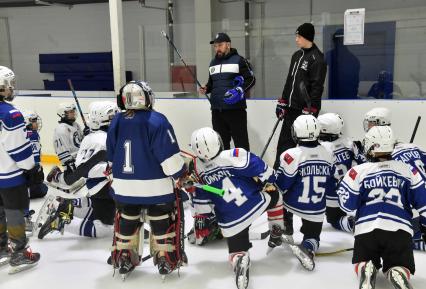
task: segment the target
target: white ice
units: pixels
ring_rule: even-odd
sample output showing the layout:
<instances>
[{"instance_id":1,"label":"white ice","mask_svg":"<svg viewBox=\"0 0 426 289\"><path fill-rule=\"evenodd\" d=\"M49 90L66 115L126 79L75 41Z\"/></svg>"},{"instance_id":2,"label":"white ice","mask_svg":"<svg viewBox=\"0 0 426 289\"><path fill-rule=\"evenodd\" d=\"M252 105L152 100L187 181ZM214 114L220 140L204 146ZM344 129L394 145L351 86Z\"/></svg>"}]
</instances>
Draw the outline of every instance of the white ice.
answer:
<instances>
[{"instance_id":1,"label":"white ice","mask_svg":"<svg viewBox=\"0 0 426 289\"><path fill-rule=\"evenodd\" d=\"M189 260L189 266L180 268L180 276L175 272L162 281L151 259L141 265L123 282L118 273L113 277L113 270L106 262L110 252L111 238L91 239L66 233L62 236L58 232L47 235L42 241L33 236L30 241L32 250L41 253L41 260L35 268L13 275L8 275L8 266L0 267L0 289L43 289L47 288L64 289L76 289L95 288L104 289L115 288L160 289L164 288L185 289L235 289L234 275L227 261L228 254L225 241L219 241L200 247L186 243L186 250ZM270 255L266 256L267 240L252 241L253 247L250 251L251 256L250 283L248 288L256 289L273 288L303 289L307 288L326 289L358 288L358 282L351 261L351 252L345 253L333 256L316 257L316 268L312 273L304 270L288 248L276 248ZM320 253L353 247L351 234L336 231L325 223L321 237ZM415 252L416 273L412 278L413 287L418 289L426 288L426 253ZM251 226L254 231L262 232L267 229L266 217L263 216ZM393 288L383 275L379 273L376 289ZM37 214L43 200L34 200L30 204ZM192 219L188 210L186 216L186 232L189 231ZM295 217L295 230L300 229L300 220ZM301 234L297 232L294 240L301 240ZM148 249L145 243L144 255L148 255Z\"/></svg>"}]
</instances>

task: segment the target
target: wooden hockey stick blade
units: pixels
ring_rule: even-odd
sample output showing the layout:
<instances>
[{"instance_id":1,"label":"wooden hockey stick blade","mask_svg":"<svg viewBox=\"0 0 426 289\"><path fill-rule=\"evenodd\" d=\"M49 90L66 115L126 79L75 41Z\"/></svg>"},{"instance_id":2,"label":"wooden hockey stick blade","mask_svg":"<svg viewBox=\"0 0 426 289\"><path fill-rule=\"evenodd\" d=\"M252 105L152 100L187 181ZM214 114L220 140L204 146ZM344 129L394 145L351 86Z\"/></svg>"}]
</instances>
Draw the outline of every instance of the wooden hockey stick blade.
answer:
<instances>
[{"instance_id":1,"label":"wooden hockey stick blade","mask_svg":"<svg viewBox=\"0 0 426 289\"><path fill-rule=\"evenodd\" d=\"M320 256L318 257L325 256L331 256L346 252L349 252L354 250L354 248L345 248L347 249L342 249L330 252L319 252L315 253L315 256Z\"/></svg>"}]
</instances>

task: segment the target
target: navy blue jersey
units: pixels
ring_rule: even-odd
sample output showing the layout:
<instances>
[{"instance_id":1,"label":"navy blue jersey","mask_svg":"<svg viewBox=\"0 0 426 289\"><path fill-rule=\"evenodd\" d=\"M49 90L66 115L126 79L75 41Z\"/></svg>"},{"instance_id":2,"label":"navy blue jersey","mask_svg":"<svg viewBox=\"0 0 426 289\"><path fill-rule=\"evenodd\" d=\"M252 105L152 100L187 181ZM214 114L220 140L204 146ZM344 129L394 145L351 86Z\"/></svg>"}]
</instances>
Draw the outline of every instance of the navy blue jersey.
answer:
<instances>
[{"instance_id":1,"label":"navy blue jersey","mask_svg":"<svg viewBox=\"0 0 426 289\"><path fill-rule=\"evenodd\" d=\"M198 189L196 190L193 200L195 211L199 214L203 214L210 213L213 209L217 217L218 223L224 236L229 237L234 235L240 232L246 228L265 211L270 201L270 196L266 193L261 192L263 182L274 182L275 178L273 169L269 167L257 156L240 148L222 151L215 159L208 161L201 161L197 159L196 166L196 170L203 183L218 188L226 189L223 197ZM259 180L254 180L255 176Z\"/></svg>"},{"instance_id":2,"label":"navy blue jersey","mask_svg":"<svg viewBox=\"0 0 426 289\"><path fill-rule=\"evenodd\" d=\"M412 216L412 208L417 209L419 213L421 223L426 227L426 190L424 182L416 168L402 162L392 160L383 162L367 163L352 168L345 176L339 187L338 193L339 197L339 204L342 210L355 217L355 235L358 235L370 232L376 229L391 231L403 230L413 235L413 230L411 222Z\"/></svg>"},{"instance_id":3,"label":"navy blue jersey","mask_svg":"<svg viewBox=\"0 0 426 289\"><path fill-rule=\"evenodd\" d=\"M24 119L21 112L8 103L0 101L0 188L6 188L13 187L24 184L27 181L23 175L23 170L29 170L35 166L32 147L27 135Z\"/></svg>"},{"instance_id":4,"label":"navy blue jersey","mask_svg":"<svg viewBox=\"0 0 426 289\"><path fill-rule=\"evenodd\" d=\"M27 133L27 135L31 143L34 157L35 163L38 164L40 163L41 154L41 150L40 137L38 132L33 130L28 130Z\"/></svg>"},{"instance_id":5,"label":"navy blue jersey","mask_svg":"<svg viewBox=\"0 0 426 289\"><path fill-rule=\"evenodd\" d=\"M280 157L280 167L277 172L277 177L276 184L283 193L283 198L284 206L290 211L304 219L314 222L323 222L326 206L326 195L331 195L336 185L335 173L334 155L322 146L319 145L314 147L299 146L285 151Z\"/></svg>"},{"instance_id":6,"label":"navy blue jersey","mask_svg":"<svg viewBox=\"0 0 426 289\"><path fill-rule=\"evenodd\" d=\"M120 113L116 115L111 124L107 136L107 149L108 161L112 163L113 182L112 187L115 194L115 199L123 203L144 204L155 204L175 201L173 178L177 178L183 174L185 167L173 128L164 115L155 111L139 110L132 114Z\"/></svg>"}]
</instances>

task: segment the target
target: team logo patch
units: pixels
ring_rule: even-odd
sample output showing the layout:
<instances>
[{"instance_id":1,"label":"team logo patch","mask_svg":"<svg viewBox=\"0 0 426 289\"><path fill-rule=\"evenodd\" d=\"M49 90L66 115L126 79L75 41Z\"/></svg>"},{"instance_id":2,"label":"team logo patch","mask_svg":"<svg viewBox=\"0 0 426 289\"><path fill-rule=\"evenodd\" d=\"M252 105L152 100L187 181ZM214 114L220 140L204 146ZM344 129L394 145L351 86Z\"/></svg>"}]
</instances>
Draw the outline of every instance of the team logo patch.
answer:
<instances>
[{"instance_id":1,"label":"team logo patch","mask_svg":"<svg viewBox=\"0 0 426 289\"><path fill-rule=\"evenodd\" d=\"M414 176L415 175L418 173L418 172L417 168L413 167L412 166L411 170Z\"/></svg>"},{"instance_id":2,"label":"team logo patch","mask_svg":"<svg viewBox=\"0 0 426 289\"><path fill-rule=\"evenodd\" d=\"M305 70L306 72L308 68L308 61L305 60L305 62L304 60L301 66L301 69Z\"/></svg>"},{"instance_id":3,"label":"team logo patch","mask_svg":"<svg viewBox=\"0 0 426 289\"><path fill-rule=\"evenodd\" d=\"M294 159L287 153L286 153L284 157L284 160L288 165L291 164Z\"/></svg>"},{"instance_id":4,"label":"team logo patch","mask_svg":"<svg viewBox=\"0 0 426 289\"><path fill-rule=\"evenodd\" d=\"M234 157L238 157L239 155L239 149L234 149L232 154Z\"/></svg>"},{"instance_id":5,"label":"team logo patch","mask_svg":"<svg viewBox=\"0 0 426 289\"><path fill-rule=\"evenodd\" d=\"M210 67L210 72L211 74L214 73L215 69L215 67Z\"/></svg>"},{"instance_id":6,"label":"team logo patch","mask_svg":"<svg viewBox=\"0 0 426 289\"><path fill-rule=\"evenodd\" d=\"M357 172L352 168L349 172L349 176L352 180L356 180L355 179L357 175Z\"/></svg>"}]
</instances>

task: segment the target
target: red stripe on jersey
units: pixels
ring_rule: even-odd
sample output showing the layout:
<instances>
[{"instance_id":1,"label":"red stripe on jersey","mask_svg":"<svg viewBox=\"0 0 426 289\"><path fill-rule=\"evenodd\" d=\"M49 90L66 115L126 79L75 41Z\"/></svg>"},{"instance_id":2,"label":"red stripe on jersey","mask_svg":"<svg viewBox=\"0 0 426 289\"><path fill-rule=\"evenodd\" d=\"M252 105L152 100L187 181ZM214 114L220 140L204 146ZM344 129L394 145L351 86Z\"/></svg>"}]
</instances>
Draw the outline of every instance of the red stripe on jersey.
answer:
<instances>
[{"instance_id":1,"label":"red stripe on jersey","mask_svg":"<svg viewBox=\"0 0 426 289\"><path fill-rule=\"evenodd\" d=\"M357 175L357 172L352 168L349 173L349 177L353 179L354 181Z\"/></svg>"},{"instance_id":2,"label":"red stripe on jersey","mask_svg":"<svg viewBox=\"0 0 426 289\"><path fill-rule=\"evenodd\" d=\"M284 157L284 160L288 165L292 163L291 162L294 160L287 152Z\"/></svg>"}]
</instances>

